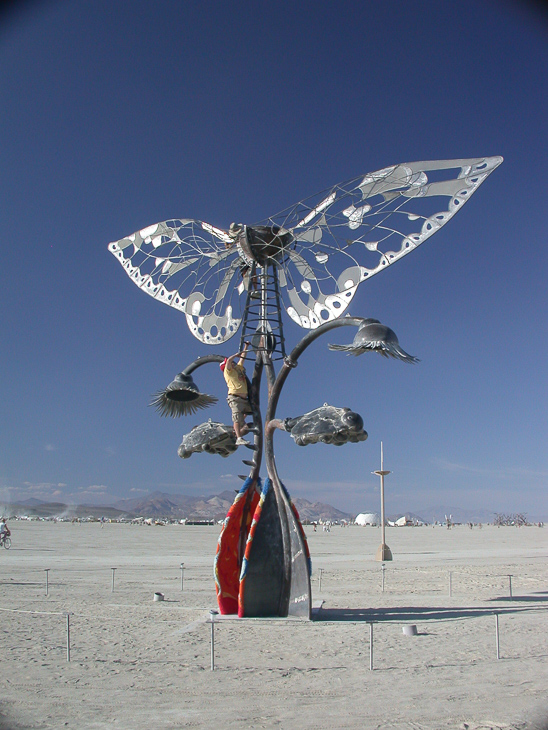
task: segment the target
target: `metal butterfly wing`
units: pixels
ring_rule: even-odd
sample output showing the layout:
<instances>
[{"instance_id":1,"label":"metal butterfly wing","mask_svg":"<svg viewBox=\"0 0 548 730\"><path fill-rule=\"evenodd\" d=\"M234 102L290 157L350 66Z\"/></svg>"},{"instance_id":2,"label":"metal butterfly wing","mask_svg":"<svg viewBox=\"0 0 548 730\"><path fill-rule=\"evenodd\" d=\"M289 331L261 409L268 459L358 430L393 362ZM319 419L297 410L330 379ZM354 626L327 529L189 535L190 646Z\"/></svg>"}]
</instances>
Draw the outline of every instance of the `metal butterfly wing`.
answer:
<instances>
[{"instance_id":1,"label":"metal butterfly wing","mask_svg":"<svg viewBox=\"0 0 548 730\"><path fill-rule=\"evenodd\" d=\"M324 322L340 317L349 305L360 283L386 268L419 246L451 219L493 170L504 161L502 157L405 163L383 169L335 186L273 216L261 223L268 226L277 226L291 234L293 244L278 264L278 276L287 312L296 323L305 328L315 328Z\"/></svg>"},{"instance_id":2,"label":"metal butterfly wing","mask_svg":"<svg viewBox=\"0 0 548 730\"><path fill-rule=\"evenodd\" d=\"M238 329L241 321L234 313L240 309L235 301L242 292L242 279L239 269L238 253L234 246L234 242L227 232L201 221L185 219L162 222L148 227L109 245L109 249L118 259L129 277L140 289L154 298L184 313L190 330L196 337L207 344L220 343L232 337Z\"/></svg>"},{"instance_id":3,"label":"metal butterfly wing","mask_svg":"<svg viewBox=\"0 0 548 730\"><path fill-rule=\"evenodd\" d=\"M267 263L275 267L285 307L290 317L303 328L315 328L324 322L340 317L350 304L359 284L414 250L450 220L491 172L502 162L501 156L460 160L405 163L380 170L335 186L273 216L257 225L271 227L285 242ZM184 219L158 223L111 244L109 248L138 287L154 298L183 312L193 335L206 344L218 344L231 338L240 327L240 302L250 283L241 249L228 232L201 221Z\"/></svg>"}]
</instances>

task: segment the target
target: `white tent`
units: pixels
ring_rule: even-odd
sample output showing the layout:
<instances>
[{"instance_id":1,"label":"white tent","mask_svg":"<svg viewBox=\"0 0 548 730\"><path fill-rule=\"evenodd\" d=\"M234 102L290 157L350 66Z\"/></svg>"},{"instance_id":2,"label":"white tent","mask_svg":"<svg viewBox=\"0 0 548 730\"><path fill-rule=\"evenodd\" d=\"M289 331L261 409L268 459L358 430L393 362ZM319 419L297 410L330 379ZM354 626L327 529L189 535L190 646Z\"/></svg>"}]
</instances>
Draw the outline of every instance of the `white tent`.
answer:
<instances>
[{"instance_id":1,"label":"white tent","mask_svg":"<svg viewBox=\"0 0 548 730\"><path fill-rule=\"evenodd\" d=\"M378 514L374 513L361 513L357 515L355 520L355 524L362 526L369 525L380 525L380 518Z\"/></svg>"}]
</instances>

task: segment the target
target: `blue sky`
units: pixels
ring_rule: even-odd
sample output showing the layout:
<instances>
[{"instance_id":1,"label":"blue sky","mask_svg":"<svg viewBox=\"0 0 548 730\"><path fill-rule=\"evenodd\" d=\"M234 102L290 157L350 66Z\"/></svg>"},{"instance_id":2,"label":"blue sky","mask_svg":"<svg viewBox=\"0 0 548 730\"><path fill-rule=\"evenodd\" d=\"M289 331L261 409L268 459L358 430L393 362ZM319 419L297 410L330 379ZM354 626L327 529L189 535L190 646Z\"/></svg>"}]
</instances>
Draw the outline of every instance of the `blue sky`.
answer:
<instances>
[{"instance_id":1,"label":"blue sky","mask_svg":"<svg viewBox=\"0 0 548 730\"><path fill-rule=\"evenodd\" d=\"M335 183L400 162L502 155L506 159L451 222L413 254L361 286L349 310L352 315L378 318L396 331L405 350L422 359L416 367L370 355L354 358L329 351L320 339L290 376L278 409L279 417L299 415L326 402L359 411L370 439L358 445L297 447L285 433L276 435L277 468L293 495L328 502L347 511L377 510L380 441L384 441L388 512L443 505L548 515L546 308L547 20L536 3L503 1L331 2L209 2L80 0L26 3L4 15L0 32L1 285L2 337L0 503L33 497L70 502L105 502L155 491L206 495L239 487L242 453L223 460L203 454L182 462L175 453L183 433L206 418L229 422L219 370L203 368L196 379L202 390L219 395L220 403L201 418L162 419L146 404L183 366L210 350L190 335L183 315L140 293L107 250L107 244L157 221L188 216L226 228L232 220L255 222ZM286 319L290 347L305 333ZM220 350L230 355L238 345L235 338Z\"/></svg>"}]
</instances>

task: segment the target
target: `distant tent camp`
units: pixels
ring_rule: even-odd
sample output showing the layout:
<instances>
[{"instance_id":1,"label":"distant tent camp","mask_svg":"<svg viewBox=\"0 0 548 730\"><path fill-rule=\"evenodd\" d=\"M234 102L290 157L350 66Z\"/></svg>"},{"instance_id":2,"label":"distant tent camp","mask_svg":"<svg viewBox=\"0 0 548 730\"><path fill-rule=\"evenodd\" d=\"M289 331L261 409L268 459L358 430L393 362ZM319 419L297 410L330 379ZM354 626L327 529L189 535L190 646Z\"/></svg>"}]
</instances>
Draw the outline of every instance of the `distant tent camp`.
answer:
<instances>
[{"instance_id":1,"label":"distant tent camp","mask_svg":"<svg viewBox=\"0 0 548 730\"><path fill-rule=\"evenodd\" d=\"M355 524L362 526L369 525L380 525L380 518L378 514L374 513L361 513L357 515L355 520Z\"/></svg>"},{"instance_id":2,"label":"distant tent camp","mask_svg":"<svg viewBox=\"0 0 548 730\"><path fill-rule=\"evenodd\" d=\"M389 526L395 527L406 526L410 526L424 524L422 520L413 515L409 514L406 514L393 521L387 520Z\"/></svg>"}]
</instances>

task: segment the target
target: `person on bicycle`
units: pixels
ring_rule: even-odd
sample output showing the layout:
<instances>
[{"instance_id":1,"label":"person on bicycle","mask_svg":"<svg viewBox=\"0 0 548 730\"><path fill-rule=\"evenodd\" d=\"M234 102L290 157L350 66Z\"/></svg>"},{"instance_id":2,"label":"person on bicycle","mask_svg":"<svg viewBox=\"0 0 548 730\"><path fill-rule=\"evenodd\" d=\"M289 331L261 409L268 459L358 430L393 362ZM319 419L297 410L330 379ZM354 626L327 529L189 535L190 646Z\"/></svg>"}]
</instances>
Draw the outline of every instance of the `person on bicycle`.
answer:
<instances>
[{"instance_id":1,"label":"person on bicycle","mask_svg":"<svg viewBox=\"0 0 548 730\"><path fill-rule=\"evenodd\" d=\"M10 532L9 528L8 528L4 517L0 517L0 542L3 542L5 538L6 537L10 536Z\"/></svg>"}]
</instances>

